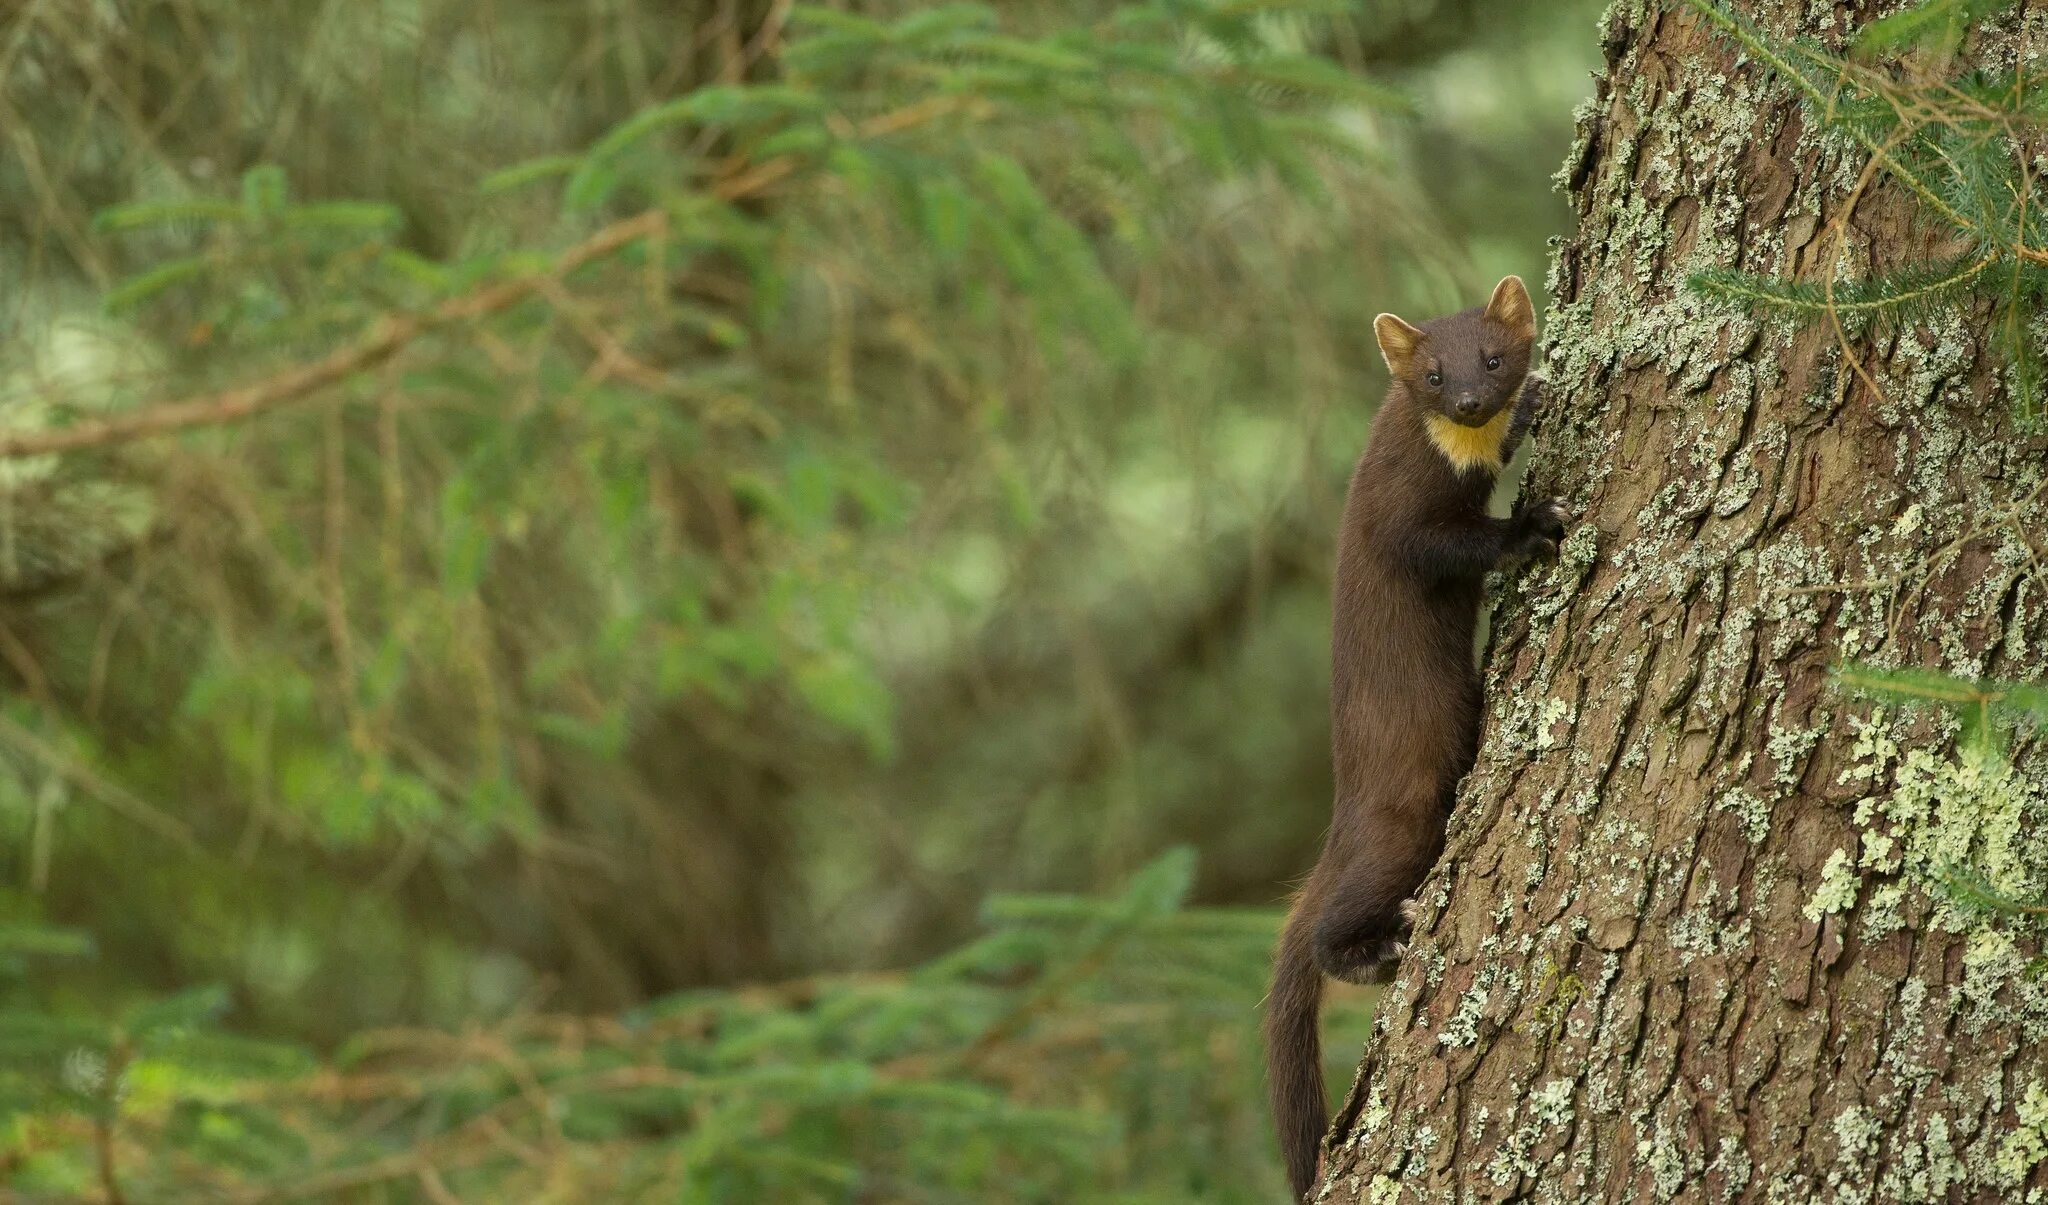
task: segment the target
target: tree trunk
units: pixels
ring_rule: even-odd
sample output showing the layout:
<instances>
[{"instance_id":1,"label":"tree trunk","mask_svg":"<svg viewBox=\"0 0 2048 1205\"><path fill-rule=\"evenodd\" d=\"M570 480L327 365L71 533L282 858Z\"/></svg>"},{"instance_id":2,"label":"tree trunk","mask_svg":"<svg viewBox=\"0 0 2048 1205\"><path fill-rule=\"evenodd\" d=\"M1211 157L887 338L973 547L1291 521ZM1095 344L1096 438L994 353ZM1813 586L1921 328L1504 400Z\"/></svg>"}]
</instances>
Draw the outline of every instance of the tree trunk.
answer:
<instances>
[{"instance_id":1,"label":"tree trunk","mask_svg":"<svg viewBox=\"0 0 2048 1205\"><path fill-rule=\"evenodd\" d=\"M1687 292L1686 274L1710 264L1813 277L1826 264L1841 222L1844 279L1953 251L1906 192L1845 138L1819 133L1790 88L1694 14L1621 1L1608 16L1608 67L1567 169L1580 223L1553 266L1548 399L1535 431L1530 489L1564 495L1584 518L1556 563L1500 587L1494 597L1485 747L1463 790L1444 859L1424 889L1417 941L1385 995L1359 1075L1331 1133L1322 1200L1344 1202L1505 1200L2016 1201L2048 1198L2048 986L2037 969L2042 917L1972 917L1943 902L1933 871L1951 860L1989 867L2032 892L2048 881L2048 752L2023 732L2004 763L1959 755L1944 711L1879 706L1846 693L1830 672L1845 660L1941 667L1967 676L2048 680L2048 441L2018 429L1985 309L1967 305L1866 337L1725 313ZM1808 37L1832 49L1887 4L1750 0L1742 6L1778 38ZM1962 52L1969 66L2011 68L2018 45L2047 45L2048 25L2032 15L1977 34Z\"/></svg>"}]
</instances>

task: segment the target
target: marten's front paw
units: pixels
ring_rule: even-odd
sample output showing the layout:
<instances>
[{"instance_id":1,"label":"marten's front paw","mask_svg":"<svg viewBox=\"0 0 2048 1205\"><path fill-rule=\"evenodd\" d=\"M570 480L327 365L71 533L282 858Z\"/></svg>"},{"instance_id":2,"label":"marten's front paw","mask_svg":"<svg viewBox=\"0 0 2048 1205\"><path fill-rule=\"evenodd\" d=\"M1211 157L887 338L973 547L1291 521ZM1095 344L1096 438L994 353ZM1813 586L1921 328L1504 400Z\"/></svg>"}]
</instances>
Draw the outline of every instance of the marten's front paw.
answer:
<instances>
[{"instance_id":1,"label":"marten's front paw","mask_svg":"<svg viewBox=\"0 0 2048 1205\"><path fill-rule=\"evenodd\" d=\"M1517 538L1514 551L1517 555L1547 559L1554 557L1563 538L1570 516L1561 499L1552 497L1518 508L1515 518Z\"/></svg>"}]
</instances>

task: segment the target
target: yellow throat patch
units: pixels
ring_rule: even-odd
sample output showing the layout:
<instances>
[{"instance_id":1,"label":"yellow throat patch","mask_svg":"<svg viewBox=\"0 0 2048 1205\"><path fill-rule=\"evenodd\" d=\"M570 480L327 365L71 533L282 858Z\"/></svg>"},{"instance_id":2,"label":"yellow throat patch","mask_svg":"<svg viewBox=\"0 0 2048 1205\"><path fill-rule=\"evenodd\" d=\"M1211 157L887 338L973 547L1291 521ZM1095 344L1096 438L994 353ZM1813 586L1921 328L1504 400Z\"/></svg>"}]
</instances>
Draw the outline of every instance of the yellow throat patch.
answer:
<instances>
[{"instance_id":1,"label":"yellow throat patch","mask_svg":"<svg viewBox=\"0 0 2048 1205\"><path fill-rule=\"evenodd\" d=\"M1512 422L1515 406L1511 403L1480 427L1465 426L1441 415L1431 414L1425 417L1426 430L1431 442L1458 472L1482 466L1497 474L1503 467L1502 450L1506 435Z\"/></svg>"}]
</instances>

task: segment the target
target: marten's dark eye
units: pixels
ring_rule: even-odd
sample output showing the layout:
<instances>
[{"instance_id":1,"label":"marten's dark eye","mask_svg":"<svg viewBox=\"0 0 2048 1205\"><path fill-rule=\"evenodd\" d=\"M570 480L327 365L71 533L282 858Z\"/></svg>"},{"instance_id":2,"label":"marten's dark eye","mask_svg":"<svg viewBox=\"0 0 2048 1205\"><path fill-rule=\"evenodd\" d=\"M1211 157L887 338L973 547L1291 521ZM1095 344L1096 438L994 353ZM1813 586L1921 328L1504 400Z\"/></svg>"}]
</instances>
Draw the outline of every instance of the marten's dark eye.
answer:
<instances>
[{"instance_id":1,"label":"marten's dark eye","mask_svg":"<svg viewBox=\"0 0 2048 1205\"><path fill-rule=\"evenodd\" d=\"M1430 371L1426 376L1427 383L1433 388L1439 388L1442 384L1442 377L1440 373L1435 371Z\"/></svg>"},{"instance_id":2,"label":"marten's dark eye","mask_svg":"<svg viewBox=\"0 0 2048 1205\"><path fill-rule=\"evenodd\" d=\"M1501 364L1501 359L1497 356L1489 356L1486 361L1486 366L1489 371L1494 371L1498 370Z\"/></svg>"}]
</instances>

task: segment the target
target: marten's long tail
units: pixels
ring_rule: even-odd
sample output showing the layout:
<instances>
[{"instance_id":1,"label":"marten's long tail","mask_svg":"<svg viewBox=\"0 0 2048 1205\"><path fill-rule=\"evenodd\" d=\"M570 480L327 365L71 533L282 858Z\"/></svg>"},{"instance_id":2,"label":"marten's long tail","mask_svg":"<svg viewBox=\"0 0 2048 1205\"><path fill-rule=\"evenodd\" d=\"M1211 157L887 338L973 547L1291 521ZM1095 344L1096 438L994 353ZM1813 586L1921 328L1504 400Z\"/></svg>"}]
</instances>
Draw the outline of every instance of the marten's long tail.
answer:
<instances>
[{"instance_id":1,"label":"marten's long tail","mask_svg":"<svg viewBox=\"0 0 2048 1205\"><path fill-rule=\"evenodd\" d=\"M1314 909L1297 905L1279 942L1274 979L1266 1005L1264 1025L1270 1100L1295 1199L1300 1200L1311 1188L1318 1169L1319 1150L1327 1122L1327 1106L1322 1075L1318 1024L1324 978L1313 957Z\"/></svg>"}]
</instances>

